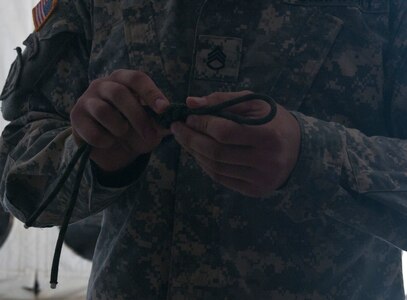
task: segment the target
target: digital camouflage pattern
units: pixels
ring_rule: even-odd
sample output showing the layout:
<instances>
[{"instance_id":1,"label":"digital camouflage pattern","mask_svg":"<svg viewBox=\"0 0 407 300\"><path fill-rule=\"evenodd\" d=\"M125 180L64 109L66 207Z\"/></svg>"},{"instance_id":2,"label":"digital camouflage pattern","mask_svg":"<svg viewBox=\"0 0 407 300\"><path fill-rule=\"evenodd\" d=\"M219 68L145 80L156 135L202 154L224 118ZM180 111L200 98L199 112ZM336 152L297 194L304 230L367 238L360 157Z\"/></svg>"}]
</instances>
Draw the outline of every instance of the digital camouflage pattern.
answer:
<instances>
[{"instance_id":1,"label":"digital camouflage pattern","mask_svg":"<svg viewBox=\"0 0 407 300\"><path fill-rule=\"evenodd\" d=\"M64 244L70 248L73 252L83 258L91 261L93 257L94 251L100 231L102 218L103 217L102 213L91 216L75 223L69 225L67 229L66 233L64 237Z\"/></svg>"},{"instance_id":2,"label":"digital camouflage pattern","mask_svg":"<svg viewBox=\"0 0 407 300\"><path fill-rule=\"evenodd\" d=\"M23 54L24 66L11 72L3 99L3 110L11 122L4 131L1 142L1 164L3 172L1 191L4 206L23 221L31 214L72 156L76 147L70 134L69 111L91 81L123 67L147 72L172 102L181 102L189 95L201 96L217 91L235 91L246 89L270 95L293 112L300 122L302 133L301 152L297 166L286 185L268 198L256 199L244 197L213 182L171 137L165 139L152 154L143 172L131 185L120 188L107 188L98 183L89 164L74 215L74 221L102 211L104 215L89 285L88 299L285 299L404 299L400 249L407 249L407 4L404 0L331 1L279 0L232 1L140 0L60 0L57 9L41 30L31 36L34 42L28 44ZM68 182L57 201L40 217L36 226L50 226L61 222L72 184Z\"/></svg>"}]
</instances>

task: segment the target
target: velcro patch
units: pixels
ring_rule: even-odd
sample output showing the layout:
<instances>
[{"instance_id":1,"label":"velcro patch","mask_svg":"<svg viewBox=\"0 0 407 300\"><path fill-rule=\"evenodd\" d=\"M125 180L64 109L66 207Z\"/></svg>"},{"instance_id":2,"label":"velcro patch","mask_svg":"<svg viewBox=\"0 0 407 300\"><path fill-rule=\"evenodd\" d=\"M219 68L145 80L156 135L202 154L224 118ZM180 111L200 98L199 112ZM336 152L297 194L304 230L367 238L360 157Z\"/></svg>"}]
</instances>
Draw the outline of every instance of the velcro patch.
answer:
<instances>
[{"instance_id":1,"label":"velcro patch","mask_svg":"<svg viewBox=\"0 0 407 300\"><path fill-rule=\"evenodd\" d=\"M33 20L35 28L35 31L39 31L43 25L44 25L55 9L57 5L58 1L59 0L40 0L40 2L33 8L32 12Z\"/></svg>"}]
</instances>

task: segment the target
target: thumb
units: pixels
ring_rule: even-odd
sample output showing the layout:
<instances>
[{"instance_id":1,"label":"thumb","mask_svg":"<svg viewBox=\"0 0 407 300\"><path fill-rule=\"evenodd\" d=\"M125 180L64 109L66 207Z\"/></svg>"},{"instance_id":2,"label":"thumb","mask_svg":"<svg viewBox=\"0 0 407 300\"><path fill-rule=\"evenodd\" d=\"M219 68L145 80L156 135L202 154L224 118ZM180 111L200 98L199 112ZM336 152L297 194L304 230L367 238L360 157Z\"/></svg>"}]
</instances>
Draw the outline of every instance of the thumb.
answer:
<instances>
[{"instance_id":1,"label":"thumb","mask_svg":"<svg viewBox=\"0 0 407 300\"><path fill-rule=\"evenodd\" d=\"M206 97L191 97L193 96L186 98L186 103L189 108L193 109L203 107L208 105L208 101Z\"/></svg>"}]
</instances>

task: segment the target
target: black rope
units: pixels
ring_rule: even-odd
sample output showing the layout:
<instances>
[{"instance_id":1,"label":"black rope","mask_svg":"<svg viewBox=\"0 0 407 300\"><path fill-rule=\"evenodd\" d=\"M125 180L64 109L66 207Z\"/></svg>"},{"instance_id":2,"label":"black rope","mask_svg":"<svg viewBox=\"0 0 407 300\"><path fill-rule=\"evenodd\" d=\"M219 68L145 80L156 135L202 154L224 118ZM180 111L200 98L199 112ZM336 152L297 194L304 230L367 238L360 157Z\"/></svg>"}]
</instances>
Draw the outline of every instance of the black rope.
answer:
<instances>
[{"instance_id":1,"label":"black rope","mask_svg":"<svg viewBox=\"0 0 407 300\"><path fill-rule=\"evenodd\" d=\"M83 175L89 156L91 148L89 145L86 145L82 156L80 160L76 178L74 183L73 190L69 203L58 237L57 243L55 249L51 270L51 275L50 284L52 289L55 289L57 284L60 257L65 235L75 206L78 194L79 194L80 186Z\"/></svg>"},{"instance_id":2,"label":"black rope","mask_svg":"<svg viewBox=\"0 0 407 300\"><path fill-rule=\"evenodd\" d=\"M266 95L252 93L215 105L207 107L192 109L188 108L185 104L173 104L162 114L158 115L148 107L145 107L147 113L157 121L163 127L169 128L172 122L177 121L185 121L189 115L206 115L210 114L234 121L240 124L253 125L262 125L272 120L276 114L277 108L276 104L272 98ZM55 198L62 188L78 161L80 161L71 196L58 237L54 253L53 261L51 269L51 275L50 284L52 289L56 288L58 281L59 262L65 235L76 203L84 171L90 154L91 148L87 143L78 148L58 180L55 186L44 200L25 223L26 228L31 227L41 214ZM240 103L254 100L260 100L268 103L271 109L266 116L258 118L243 117L238 115L223 111L224 109Z\"/></svg>"},{"instance_id":3,"label":"black rope","mask_svg":"<svg viewBox=\"0 0 407 300\"><path fill-rule=\"evenodd\" d=\"M51 203L62 188L69 175L70 175L77 162L81 157L84 152L90 147L85 144L78 148L71 160L64 171L53 189L50 193L44 200L25 223L25 228L31 227L41 214L48 206Z\"/></svg>"}]
</instances>

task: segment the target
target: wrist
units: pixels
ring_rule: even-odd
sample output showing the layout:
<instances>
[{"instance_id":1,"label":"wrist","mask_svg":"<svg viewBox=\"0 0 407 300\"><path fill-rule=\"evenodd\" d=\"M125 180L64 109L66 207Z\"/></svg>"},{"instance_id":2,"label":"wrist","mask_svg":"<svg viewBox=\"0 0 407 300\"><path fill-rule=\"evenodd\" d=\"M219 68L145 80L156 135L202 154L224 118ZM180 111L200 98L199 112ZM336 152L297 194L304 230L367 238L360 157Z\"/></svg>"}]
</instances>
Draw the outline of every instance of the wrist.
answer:
<instances>
[{"instance_id":1,"label":"wrist","mask_svg":"<svg viewBox=\"0 0 407 300\"><path fill-rule=\"evenodd\" d=\"M109 171L105 170L99 166L91 159L91 164L92 172L99 184L103 186L116 188L123 187L130 184L139 177L146 167L148 163L150 157L150 153L140 155L132 162L126 166L118 170L113 171Z\"/></svg>"}]
</instances>

